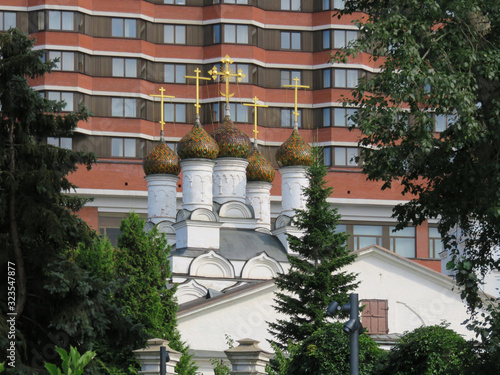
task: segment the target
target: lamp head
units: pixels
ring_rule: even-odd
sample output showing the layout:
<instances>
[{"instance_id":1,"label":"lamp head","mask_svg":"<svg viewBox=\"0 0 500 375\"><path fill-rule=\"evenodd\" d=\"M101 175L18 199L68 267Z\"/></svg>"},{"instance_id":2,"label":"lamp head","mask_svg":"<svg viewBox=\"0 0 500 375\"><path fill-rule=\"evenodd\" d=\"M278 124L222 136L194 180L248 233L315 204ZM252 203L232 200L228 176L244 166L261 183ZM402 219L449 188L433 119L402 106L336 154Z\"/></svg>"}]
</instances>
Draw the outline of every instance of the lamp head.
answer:
<instances>
[{"instance_id":1,"label":"lamp head","mask_svg":"<svg viewBox=\"0 0 500 375\"><path fill-rule=\"evenodd\" d=\"M326 311L326 315L331 317L337 313L341 308L339 305L339 303L335 301L331 302Z\"/></svg>"}]
</instances>

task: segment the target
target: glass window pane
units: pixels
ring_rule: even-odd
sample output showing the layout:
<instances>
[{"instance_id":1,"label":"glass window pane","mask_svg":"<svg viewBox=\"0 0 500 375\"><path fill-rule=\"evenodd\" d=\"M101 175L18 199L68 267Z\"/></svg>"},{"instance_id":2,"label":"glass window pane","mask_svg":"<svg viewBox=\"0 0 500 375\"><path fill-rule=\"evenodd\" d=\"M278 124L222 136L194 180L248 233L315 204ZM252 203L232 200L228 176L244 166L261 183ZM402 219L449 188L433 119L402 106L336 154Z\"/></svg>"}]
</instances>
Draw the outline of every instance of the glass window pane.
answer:
<instances>
[{"instance_id":1,"label":"glass window pane","mask_svg":"<svg viewBox=\"0 0 500 375\"><path fill-rule=\"evenodd\" d=\"M124 75L124 59L120 58L113 58L112 63L112 75L118 77L123 77Z\"/></svg>"},{"instance_id":2,"label":"glass window pane","mask_svg":"<svg viewBox=\"0 0 500 375\"><path fill-rule=\"evenodd\" d=\"M176 0L176 4L179 5L185 5L186 3L186 1L184 0Z\"/></svg>"},{"instance_id":3,"label":"glass window pane","mask_svg":"<svg viewBox=\"0 0 500 375\"><path fill-rule=\"evenodd\" d=\"M357 38L357 31L346 31L346 42L349 43L356 40Z\"/></svg>"},{"instance_id":4,"label":"glass window pane","mask_svg":"<svg viewBox=\"0 0 500 375\"><path fill-rule=\"evenodd\" d=\"M337 9L344 9L344 0L334 0L334 8Z\"/></svg>"},{"instance_id":5,"label":"glass window pane","mask_svg":"<svg viewBox=\"0 0 500 375\"><path fill-rule=\"evenodd\" d=\"M346 165L346 149L343 147L335 147L335 165Z\"/></svg>"},{"instance_id":6,"label":"glass window pane","mask_svg":"<svg viewBox=\"0 0 500 375\"><path fill-rule=\"evenodd\" d=\"M329 49L330 47L330 30L324 30L323 33L323 49Z\"/></svg>"},{"instance_id":7,"label":"glass window pane","mask_svg":"<svg viewBox=\"0 0 500 375\"><path fill-rule=\"evenodd\" d=\"M355 125L354 121L349 118L351 116L355 115L357 111L358 110L354 109L350 108L352 109L347 109L347 113L346 118L347 116L347 126L353 126Z\"/></svg>"},{"instance_id":8,"label":"glass window pane","mask_svg":"<svg viewBox=\"0 0 500 375\"><path fill-rule=\"evenodd\" d=\"M213 107L213 121L216 122L220 120L219 115L219 103L214 103L212 109Z\"/></svg>"},{"instance_id":9,"label":"glass window pane","mask_svg":"<svg viewBox=\"0 0 500 375\"><path fill-rule=\"evenodd\" d=\"M329 166L331 165L331 148L329 147L325 147L323 150L324 165Z\"/></svg>"},{"instance_id":10,"label":"glass window pane","mask_svg":"<svg viewBox=\"0 0 500 375\"><path fill-rule=\"evenodd\" d=\"M3 28L1 26L0 29L8 30L8 29L16 27L16 13L12 12L5 12L4 15L5 18Z\"/></svg>"},{"instance_id":11,"label":"glass window pane","mask_svg":"<svg viewBox=\"0 0 500 375\"><path fill-rule=\"evenodd\" d=\"M335 108L334 111L334 125L337 126L345 126L345 109L343 108Z\"/></svg>"},{"instance_id":12,"label":"glass window pane","mask_svg":"<svg viewBox=\"0 0 500 375\"><path fill-rule=\"evenodd\" d=\"M172 103L164 103L164 117L166 122L174 122L174 104Z\"/></svg>"},{"instance_id":13,"label":"glass window pane","mask_svg":"<svg viewBox=\"0 0 500 375\"><path fill-rule=\"evenodd\" d=\"M332 126L331 125L331 112L330 108L324 108L323 111L323 126L328 127Z\"/></svg>"},{"instance_id":14,"label":"glass window pane","mask_svg":"<svg viewBox=\"0 0 500 375\"><path fill-rule=\"evenodd\" d=\"M367 235L378 236L382 236L383 232L383 227L381 226L369 225L353 225L353 234L358 235Z\"/></svg>"},{"instance_id":15,"label":"glass window pane","mask_svg":"<svg viewBox=\"0 0 500 375\"><path fill-rule=\"evenodd\" d=\"M236 114L237 116L236 109L236 104L234 103L229 103L229 110L232 117L234 117L234 120L237 121Z\"/></svg>"},{"instance_id":16,"label":"glass window pane","mask_svg":"<svg viewBox=\"0 0 500 375\"><path fill-rule=\"evenodd\" d=\"M281 112L281 122L282 126L289 127L291 126L291 111L286 109L282 109Z\"/></svg>"},{"instance_id":17,"label":"glass window pane","mask_svg":"<svg viewBox=\"0 0 500 375\"><path fill-rule=\"evenodd\" d=\"M281 86L285 85L289 85L290 83L290 72L286 71L281 71Z\"/></svg>"},{"instance_id":18,"label":"glass window pane","mask_svg":"<svg viewBox=\"0 0 500 375\"><path fill-rule=\"evenodd\" d=\"M216 43L220 43L220 25L214 25L213 28L213 38L214 38L213 42Z\"/></svg>"},{"instance_id":19,"label":"glass window pane","mask_svg":"<svg viewBox=\"0 0 500 375\"><path fill-rule=\"evenodd\" d=\"M176 65L176 69L175 82L180 83L185 83L186 81L185 77L186 73L186 66L184 65Z\"/></svg>"},{"instance_id":20,"label":"glass window pane","mask_svg":"<svg viewBox=\"0 0 500 375\"><path fill-rule=\"evenodd\" d=\"M126 59L125 62L125 76L128 77L136 77L137 75L137 60L135 59Z\"/></svg>"},{"instance_id":21,"label":"glass window pane","mask_svg":"<svg viewBox=\"0 0 500 375\"><path fill-rule=\"evenodd\" d=\"M164 28L164 43L174 43L174 25L165 25Z\"/></svg>"},{"instance_id":22,"label":"glass window pane","mask_svg":"<svg viewBox=\"0 0 500 375\"><path fill-rule=\"evenodd\" d=\"M290 34L292 38L291 41L291 48L294 49L300 49L301 47L301 40L300 38L301 34L297 32L294 32Z\"/></svg>"},{"instance_id":23,"label":"glass window pane","mask_svg":"<svg viewBox=\"0 0 500 375\"><path fill-rule=\"evenodd\" d=\"M62 12L62 30L74 30L74 13L72 12Z\"/></svg>"},{"instance_id":24,"label":"glass window pane","mask_svg":"<svg viewBox=\"0 0 500 375\"><path fill-rule=\"evenodd\" d=\"M241 72L246 76L240 80L242 81L240 82L244 83L248 83L249 81L249 65L245 64L238 64L238 71L241 70Z\"/></svg>"},{"instance_id":25,"label":"glass window pane","mask_svg":"<svg viewBox=\"0 0 500 375\"><path fill-rule=\"evenodd\" d=\"M174 79L175 66L172 64L165 64L164 69L164 78L165 82L167 82L171 83L175 82Z\"/></svg>"},{"instance_id":26,"label":"glass window pane","mask_svg":"<svg viewBox=\"0 0 500 375\"><path fill-rule=\"evenodd\" d=\"M300 0L292 0L291 3L291 10L296 11L300 10Z\"/></svg>"},{"instance_id":27,"label":"glass window pane","mask_svg":"<svg viewBox=\"0 0 500 375\"><path fill-rule=\"evenodd\" d=\"M440 114L435 116L435 131L437 132L441 132L445 130L446 130L446 115L442 114Z\"/></svg>"},{"instance_id":28,"label":"glass window pane","mask_svg":"<svg viewBox=\"0 0 500 375\"><path fill-rule=\"evenodd\" d=\"M48 91L48 96L47 96L49 100L54 100L59 101L60 99L60 92L50 91L49 93Z\"/></svg>"},{"instance_id":29,"label":"glass window pane","mask_svg":"<svg viewBox=\"0 0 500 375\"><path fill-rule=\"evenodd\" d=\"M244 25L238 25L237 28L237 42L241 44L248 44L248 26Z\"/></svg>"},{"instance_id":30,"label":"glass window pane","mask_svg":"<svg viewBox=\"0 0 500 375\"><path fill-rule=\"evenodd\" d=\"M74 53L72 52L63 52L62 55L62 70L70 71L74 70Z\"/></svg>"},{"instance_id":31,"label":"glass window pane","mask_svg":"<svg viewBox=\"0 0 500 375\"><path fill-rule=\"evenodd\" d=\"M400 255L411 258L415 257L415 239L413 238L395 238L394 240L394 245L392 246L390 250L395 252ZM391 246L393 242L393 241L391 241ZM392 247L395 246L395 249L393 248Z\"/></svg>"},{"instance_id":32,"label":"glass window pane","mask_svg":"<svg viewBox=\"0 0 500 375\"><path fill-rule=\"evenodd\" d=\"M390 234L391 236L400 237L414 237L415 235L415 228L413 227L408 227L394 232L394 231L396 228L395 226L391 226L390 229Z\"/></svg>"},{"instance_id":33,"label":"glass window pane","mask_svg":"<svg viewBox=\"0 0 500 375\"><path fill-rule=\"evenodd\" d=\"M347 148L347 165L350 166L357 166L358 164L355 159L358 155L358 149L356 148Z\"/></svg>"},{"instance_id":34,"label":"glass window pane","mask_svg":"<svg viewBox=\"0 0 500 375\"><path fill-rule=\"evenodd\" d=\"M290 84L294 84L295 81L292 81L296 78L300 79L299 80L298 82L300 85L301 81L301 72L299 71L292 71L291 74L291 80Z\"/></svg>"},{"instance_id":35,"label":"glass window pane","mask_svg":"<svg viewBox=\"0 0 500 375\"><path fill-rule=\"evenodd\" d=\"M281 32L281 48L284 49L290 49L290 33L288 32Z\"/></svg>"},{"instance_id":36,"label":"glass window pane","mask_svg":"<svg viewBox=\"0 0 500 375\"><path fill-rule=\"evenodd\" d=\"M346 70L344 69L335 69L335 86L338 87L345 87L346 85Z\"/></svg>"},{"instance_id":37,"label":"glass window pane","mask_svg":"<svg viewBox=\"0 0 500 375\"><path fill-rule=\"evenodd\" d=\"M53 60L57 58L60 60L57 63L56 61L56 66L52 69L55 70L60 70L61 68L61 52L57 51L49 51L49 60Z\"/></svg>"},{"instance_id":38,"label":"glass window pane","mask_svg":"<svg viewBox=\"0 0 500 375\"><path fill-rule=\"evenodd\" d=\"M334 33L334 48L341 48L345 47L345 31L343 30L335 30Z\"/></svg>"},{"instance_id":39,"label":"glass window pane","mask_svg":"<svg viewBox=\"0 0 500 375\"><path fill-rule=\"evenodd\" d=\"M136 139L126 138L124 140L124 156L127 157L136 157Z\"/></svg>"},{"instance_id":40,"label":"glass window pane","mask_svg":"<svg viewBox=\"0 0 500 375\"><path fill-rule=\"evenodd\" d=\"M354 88L357 86L358 82L358 71L356 70L347 70L347 87L350 88Z\"/></svg>"},{"instance_id":41,"label":"glass window pane","mask_svg":"<svg viewBox=\"0 0 500 375\"><path fill-rule=\"evenodd\" d=\"M125 35L123 36L127 37L134 38L136 37L136 20L132 19L126 19L125 22L125 31L124 29Z\"/></svg>"},{"instance_id":42,"label":"glass window pane","mask_svg":"<svg viewBox=\"0 0 500 375\"><path fill-rule=\"evenodd\" d=\"M113 18L112 21L112 36L119 37L123 37L123 19L117 18Z\"/></svg>"},{"instance_id":43,"label":"glass window pane","mask_svg":"<svg viewBox=\"0 0 500 375\"><path fill-rule=\"evenodd\" d=\"M112 98L112 116L121 117L123 116L123 99L119 98Z\"/></svg>"},{"instance_id":44,"label":"glass window pane","mask_svg":"<svg viewBox=\"0 0 500 375\"><path fill-rule=\"evenodd\" d=\"M66 137L61 137L60 140L60 147L63 148L68 149L72 149L72 138Z\"/></svg>"},{"instance_id":45,"label":"glass window pane","mask_svg":"<svg viewBox=\"0 0 500 375\"><path fill-rule=\"evenodd\" d=\"M186 105L184 104L176 104L175 106L175 110L176 122L180 122L182 123L186 122Z\"/></svg>"},{"instance_id":46,"label":"glass window pane","mask_svg":"<svg viewBox=\"0 0 500 375\"><path fill-rule=\"evenodd\" d=\"M125 99L124 100L124 107L125 111L124 116L127 117L136 117L136 100L134 99L127 98Z\"/></svg>"},{"instance_id":47,"label":"glass window pane","mask_svg":"<svg viewBox=\"0 0 500 375\"><path fill-rule=\"evenodd\" d=\"M164 4L174 4L174 0L164 0Z\"/></svg>"},{"instance_id":48,"label":"glass window pane","mask_svg":"<svg viewBox=\"0 0 500 375\"><path fill-rule=\"evenodd\" d=\"M176 25L175 28L175 43L178 44L186 44L186 39L185 35L186 33L186 29L184 25Z\"/></svg>"},{"instance_id":49,"label":"glass window pane","mask_svg":"<svg viewBox=\"0 0 500 375\"><path fill-rule=\"evenodd\" d=\"M123 156L123 139L121 138L112 138L112 151L111 149L112 156Z\"/></svg>"},{"instance_id":50,"label":"glass window pane","mask_svg":"<svg viewBox=\"0 0 500 375\"><path fill-rule=\"evenodd\" d=\"M54 146L59 147L59 138L57 137L47 137L47 144L50 145Z\"/></svg>"},{"instance_id":51,"label":"glass window pane","mask_svg":"<svg viewBox=\"0 0 500 375\"><path fill-rule=\"evenodd\" d=\"M436 238L441 238L441 236L439 232L438 228L434 227L429 227L429 237Z\"/></svg>"},{"instance_id":52,"label":"glass window pane","mask_svg":"<svg viewBox=\"0 0 500 375\"><path fill-rule=\"evenodd\" d=\"M330 88L331 86L331 69L324 69L323 72L323 87L326 88Z\"/></svg>"},{"instance_id":53,"label":"glass window pane","mask_svg":"<svg viewBox=\"0 0 500 375\"><path fill-rule=\"evenodd\" d=\"M62 92L61 95L61 100L65 101L66 105L63 110L66 111L73 111L73 93L69 92Z\"/></svg>"},{"instance_id":54,"label":"glass window pane","mask_svg":"<svg viewBox=\"0 0 500 375\"><path fill-rule=\"evenodd\" d=\"M290 0L281 0L281 10L290 10Z\"/></svg>"},{"instance_id":55,"label":"glass window pane","mask_svg":"<svg viewBox=\"0 0 500 375\"><path fill-rule=\"evenodd\" d=\"M381 239L376 237L358 237L359 245L359 247L354 250L357 250L368 246L375 245L380 245Z\"/></svg>"},{"instance_id":56,"label":"glass window pane","mask_svg":"<svg viewBox=\"0 0 500 375\"><path fill-rule=\"evenodd\" d=\"M49 11L49 28L51 29L55 29L60 30L61 28L61 12L59 11Z\"/></svg>"},{"instance_id":57,"label":"glass window pane","mask_svg":"<svg viewBox=\"0 0 500 375\"><path fill-rule=\"evenodd\" d=\"M4 28L4 17L2 12L0 12L0 30L7 30L5 29Z\"/></svg>"},{"instance_id":58,"label":"glass window pane","mask_svg":"<svg viewBox=\"0 0 500 375\"><path fill-rule=\"evenodd\" d=\"M225 25L224 28L224 42L227 43L234 43L236 42L235 35L235 25Z\"/></svg>"}]
</instances>

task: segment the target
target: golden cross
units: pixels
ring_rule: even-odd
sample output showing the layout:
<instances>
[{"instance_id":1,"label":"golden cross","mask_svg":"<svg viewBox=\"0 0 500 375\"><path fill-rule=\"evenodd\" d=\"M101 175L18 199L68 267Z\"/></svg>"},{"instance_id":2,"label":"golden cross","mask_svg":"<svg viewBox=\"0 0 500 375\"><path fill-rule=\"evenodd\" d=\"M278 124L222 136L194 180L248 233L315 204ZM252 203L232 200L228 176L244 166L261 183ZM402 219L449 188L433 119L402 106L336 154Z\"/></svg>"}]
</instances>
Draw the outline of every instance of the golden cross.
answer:
<instances>
[{"instance_id":1,"label":"golden cross","mask_svg":"<svg viewBox=\"0 0 500 375\"><path fill-rule=\"evenodd\" d=\"M254 107L254 131L253 129L254 135L254 143L256 143L257 139L257 134L259 133L257 129L257 107L267 107L269 106L260 104L262 105L257 104L258 99L256 96L253 98L254 102L253 104L243 103L244 106L249 106Z\"/></svg>"},{"instance_id":2,"label":"golden cross","mask_svg":"<svg viewBox=\"0 0 500 375\"><path fill-rule=\"evenodd\" d=\"M196 110L196 114L199 115L199 110L201 106L200 107L199 100L199 83L200 79L210 81L211 79L212 78L201 77L198 75L202 72L197 68L194 72L196 73L196 76L183 76L186 78L196 79L196 105L195 103Z\"/></svg>"},{"instance_id":3,"label":"golden cross","mask_svg":"<svg viewBox=\"0 0 500 375\"><path fill-rule=\"evenodd\" d=\"M161 99L161 119L159 123L160 123L161 127L161 136L163 136L163 128L165 124L164 119L164 98L175 98L175 96L172 96L164 95L165 90L162 86L159 90L161 94L159 95L150 94L151 97L160 97Z\"/></svg>"},{"instance_id":4,"label":"golden cross","mask_svg":"<svg viewBox=\"0 0 500 375\"><path fill-rule=\"evenodd\" d=\"M293 114L295 115L295 123L297 123L297 119L299 115L297 108L298 98L298 88L309 88L309 86L301 85L298 84L299 79L300 78L296 77L292 80L295 81L295 84L291 85L283 85L283 87L287 88L294 87L295 95L295 105Z\"/></svg>"},{"instance_id":5,"label":"golden cross","mask_svg":"<svg viewBox=\"0 0 500 375\"><path fill-rule=\"evenodd\" d=\"M218 76L222 76L225 81L226 89L226 94L221 92L222 95L226 97L226 103L229 103L229 97L232 97L235 93L229 94L229 81L230 77L237 77L238 83L246 76L240 68L237 73L231 73L230 68L229 70L229 65L233 63L233 62L227 54L221 61L225 66L221 72L218 72L215 66L208 72L215 81Z\"/></svg>"}]
</instances>

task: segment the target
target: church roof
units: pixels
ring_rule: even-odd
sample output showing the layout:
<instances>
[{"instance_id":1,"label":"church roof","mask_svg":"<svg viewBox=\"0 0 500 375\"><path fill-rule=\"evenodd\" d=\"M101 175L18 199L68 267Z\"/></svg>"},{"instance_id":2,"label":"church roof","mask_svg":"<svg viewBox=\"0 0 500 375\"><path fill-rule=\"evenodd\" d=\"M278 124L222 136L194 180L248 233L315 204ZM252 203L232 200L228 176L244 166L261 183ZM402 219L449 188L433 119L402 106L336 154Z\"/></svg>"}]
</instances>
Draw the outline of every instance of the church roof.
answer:
<instances>
[{"instance_id":1,"label":"church roof","mask_svg":"<svg viewBox=\"0 0 500 375\"><path fill-rule=\"evenodd\" d=\"M307 166L312 164L312 155L311 146L304 140L300 134L297 129L294 129L290 137L281 145L277 151L276 156L276 160L279 166L279 167L294 166Z\"/></svg>"},{"instance_id":2,"label":"church roof","mask_svg":"<svg viewBox=\"0 0 500 375\"><path fill-rule=\"evenodd\" d=\"M178 156L162 141L143 159L143 168L146 175L155 174L165 174L178 175L181 169L180 164L180 160Z\"/></svg>"},{"instance_id":3,"label":"church roof","mask_svg":"<svg viewBox=\"0 0 500 375\"><path fill-rule=\"evenodd\" d=\"M219 158L226 157L243 158L247 158L250 152L251 143L249 137L235 126L229 115L226 115L219 127L214 130L211 134L219 146Z\"/></svg>"},{"instance_id":4,"label":"church roof","mask_svg":"<svg viewBox=\"0 0 500 375\"><path fill-rule=\"evenodd\" d=\"M220 249L214 251L229 260L249 260L264 252L270 257L279 262L287 262L286 251L282 244L277 237L266 233L258 232L253 230L226 228L221 228L220 233ZM196 257L202 252L206 252L206 249L194 249L190 248L184 249L175 249L175 245L171 250L171 255L190 257Z\"/></svg>"},{"instance_id":5,"label":"church roof","mask_svg":"<svg viewBox=\"0 0 500 375\"><path fill-rule=\"evenodd\" d=\"M252 148L248 157L249 163L247 167L247 181L262 181L271 183L274 179L275 175L275 169L271 164L258 149L256 146L252 147Z\"/></svg>"},{"instance_id":6,"label":"church roof","mask_svg":"<svg viewBox=\"0 0 500 375\"><path fill-rule=\"evenodd\" d=\"M193 127L180 141L177 147L177 152L181 159L195 158L214 159L216 158L219 152L219 147L217 143L202 127L198 119Z\"/></svg>"}]
</instances>

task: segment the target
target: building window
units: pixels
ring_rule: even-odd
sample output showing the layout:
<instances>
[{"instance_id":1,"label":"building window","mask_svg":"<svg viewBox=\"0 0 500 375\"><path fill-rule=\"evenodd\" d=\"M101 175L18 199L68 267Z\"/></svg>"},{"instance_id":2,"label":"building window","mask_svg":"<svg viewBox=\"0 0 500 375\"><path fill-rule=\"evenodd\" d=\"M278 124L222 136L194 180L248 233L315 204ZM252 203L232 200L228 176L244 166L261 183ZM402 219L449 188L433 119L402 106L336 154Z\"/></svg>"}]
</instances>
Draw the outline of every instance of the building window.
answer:
<instances>
[{"instance_id":1,"label":"building window","mask_svg":"<svg viewBox=\"0 0 500 375\"><path fill-rule=\"evenodd\" d=\"M48 19L49 23L48 25L49 29L54 30L59 30L74 31L74 12L62 11L48 11Z\"/></svg>"},{"instance_id":2,"label":"building window","mask_svg":"<svg viewBox=\"0 0 500 375\"><path fill-rule=\"evenodd\" d=\"M331 69L325 69L321 72L323 72L323 88L329 88L332 86L331 81Z\"/></svg>"},{"instance_id":3,"label":"building window","mask_svg":"<svg viewBox=\"0 0 500 375\"><path fill-rule=\"evenodd\" d=\"M331 125L331 109L329 108L324 108L323 111L323 126L326 127L330 127Z\"/></svg>"},{"instance_id":4,"label":"building window","mask_svg":"<svg viewBox=\"0 0 500 375\"><path fill-rule=\"evenodd\" d=\"M186 83L185 74L186 76L186 65L172 64L165 64L164 67L164 81L168 83Z\"/></svg>"},{"instance_id":5,"label":"building window","mask_svg":"<svg viewBox=\"0 0 500 375\"><path fill-rule=\"evenodd\" d=\"M285 10L300 11L301 7L301 1L299 0L281 0L281 10Z\"/></svg>"},{"instance_id":6,"label":"building window","mask_svg":"<svg viewBox=\"0 0 500 375\"><path fill-rule=\"evenodd\" d=\"M233 73L237 73L240 69L245 76L239 81L238 82L244 83L248 83L249 81L249 65L247 64L241 64L237 63L229 66L229 70ZM230 82L237 82L237 77L232 76L234 77L230 77Z\"/></svg>"},{"instance_id":7,"label":"building window","mask_svg":"<svg viewBox=\"0 0 500 375\"><path fill-rule=\"evenodd\" d=\"M219 44L221 41L221 29L219 24L213 26L213 43L215 44Z\"/></svg>"},{"instance_id":8,"label":"building window","mask_svg":"<svg viewBox=\"0 0 500 375\"><path fill-rule=\"evenodd\" d=\"M335 87L348 88L354 88L357 86L358 82L358 72L357 70L347 69L335 69Z\"/></svg>"},{"instance_id":9,"label":"building window","mask_svg":"<svg viewBox=\"0 0 500 375\"><path fill-rule=\"evenodd\" d=\"M164 4L169 4L182 5L186 5L186 0L164 0Z\"/></svg>"},{"instance_id":10,"label":"building window","mask_svg":"<svg viewBox=\"0 0 500 375\"><path fill-rule=\"evenodd\" d=\"M344 9L345 5L345 1L343 0L334 0L334 9L336 9L340 10Z\"/></svg>"},{"instance_id":11,"label":"building window","mask_svg":"<svg viewBox=\"0 0 500 375\"><path fill-rule=\"evenodd\" d=\"M164 103L164 112L165 120L166 122L185 123L186 121L186 105L181 103Z\"/></svg>"},{"instance_id":12,"label":"building window","mask_svg":"<svg viewBox=\"0 0 500 375\"><path fill-rule=\"evenodd\" d=\"M234 122L244 123L248 123L251 121L250 118L250 113L251 107L238 103L230 103L230 110L231 116Z\"/></svg>"},{"instance_id":13,"label":"building window","mask_svg":"<svg viewBox=\"0 0 500 375\"><path fill-rule=\"evenodd\" d=\"M112 37L119 37L136 38L137 35L136 30L136 20L134 19L112 18Z\"/></svg>"},{"instance_id":14,"label":"building window","mask_svg":"<svg viewBox=\"0 0 500 375\"><path fill-rule=\"evenodd\" d=\"M440 233L439 232L438 228L434 227L429 227L429 258L433 258L438 259L439 257L439 253L443 251L443 245Z\"/></svg>"},{"instance_id":15,"label":"building window","mask_svg":"<svg viewBox=\"0 0 500 375\"><path fill-rule=\"evenodd\" d=\"M184 25L165 25L164 28L164 43L173 44L186 44L186 26Z\"/></svg>"},{"instance_id":16,"label":"building window","mask_svg":"<svg viewBox=\"0 0 500 375\"><path fill-rule=\"evenodd\" d=\"M12 12L0 12L0 30L5 31L16 27L16 13Z\"/></svg>"},{"instance_id":17,"label":"building window","mask_svg":"<svg viewBox=\"0 0 500 375\"><path fill-rule=\"evenodd\" d=\"M334 158L333 165L338 166L356 167L359 166L359 162L355 160L358 156L358 148L354 147L334 147Z\"/></svg>"},{"instance_id":18,"label":"building window","mask_svg":"<svg viewBox=\"0 0 500 375\"><path fill-rule=\"evenodd\" d=\"M224 0L223 2L226 4L248 4L248 0ZM220 0L214 0L214 3L220 3Z\"/></svg>"},{"instance_id":19,"label":"building window","mask_svg":"<svg viewBox=\"0 0 500 375\"><path fill-rule=\"evenodd\" d=\"M323 150L323 157L324 165L326 166L330 166L332 165L331 154L331 148L329 147L324 147Z\"/></svg>"},{"instance_id":20,"label":"building window","mask_svg":"<svg viewBox=\"0 0 500 375\"><path fill-rule=\"evenodd\" d=\"M323 38L323 49L329 49L331 48L331 44L330 35L331 35L330 30L324 30L322 34Z\"/></svg>"},{"instance_id":21,"label":"building window","mask_svg":"<svg viewBox=\"0 0 500 375\"><path fill-rule=\"evenodd\" d=\"M136 157L136 139L132 138L111 138L111 156L116 157Z\"/></svg>"},{"instance_id":22,"label":"building window","mask_svg":"<svg viewBox=\"0 0 500 375\"><path fill-rule=\"evenodd\" d=\"M66 105L63 109L63 111L71 112L74 108L74 96L72 92L67 92L49 91L47 97L50 100L61 101L65 101Z\"/></svg>"},{"instance_id":23,"label":"building window","mask_svg":"<svg viewBox=\"0 0 500 375\"><path fill-rule=\"evenodd\" d=\"M57 58L59 60L56 64L56 66L52 69L58 71L58 70L67 71L75 71L75 56L74 52L48 51L48 59L53 60Z\"/></svg>"},{"instance_id":24,"label":"building window","mask_svg":"<svg viewBox=\"0 0 500 375\"><path fill-rule=\"evenodd\" d=\"M231 25L227 24L229 25L224 25L224 43L249 44L248 43L248 33L249 29L247 25Z\"/></svg>"},{"instance_id":25,"label":"building window","mask_svg":"<svg viewBox=\"0 0 500 375\"><path fill-rule=\"evenodd\" d=\"M137 77L137 59L119 58L112 58L112 75L115 77Z\"/></svg>"},{"instance_id":26,"label":"building window","mask_svg":"<svg viewBox=\"0 0 500 375\"><path fill-rule=\"evenodd\" d=\"M434 131L436 132L440 132L445 131L448 127L456 122L456 117L452 115L440 114L433 114L434 120Z\"/></svg>"},{"instance_id":27,"label":"building window","mask_svg":"<svg viewBox=\"0 0 500 375\"><path fill-rule=\"evenodd\" d=\"M334 33L334 48L339 49L337 48L342 48L346 47L349 43L356 40L357 38L357 31L351 30L335 30Z\"/></svg>"},{"instance_id":28,"label":"building window","mask_svg":"<svg viewBox=\"0 0 500 375\"><path fill-rule=\"evenodd\" d=\"M210 107L210 122L216 122L220 121L219 112L219 103L213 103Z\"/></svg>"},{"instance_id":29,"label":"building window","mask_svg":"<svg viewBox=\"0 0 500 375\"><path fill-rule=\"evenodd\" d=\"M354 115L355 115L357 110L354 108L335 108L334 111L334 126L338 126L347 127L353 126L356 124L349 118Z\"/></svg>"},{"instance_id":30,"label":"building window","mask_svg":"<svg viewBox=\"0 0 500 375\"><path fill-rule=\"evenodd\" d=\"M396 253L405 257L414 258L415 256L415 227L408 227L394 232L396 227L392 226L390 228L390 250Z\"/></svg>"},{"instance_id":31,"label":"building window","mask_svg":"<svg viewBox=\"0 0 500 375\"><path fill-rule=\"evenodd\" d=\"M388 300L374 300L361 300L360 303L364 308L361 313L361 322L364 328L366 328L369 334L386 334L389 332L388 325Z\"/></svg>"},{"instance_id":32,"label":"building window","mask_svg":"<svg viewBox=\"0 0 500 375\"><path fill-rule=\"evenodd\" d=\"M281 48L284 49L300 50L301 48L301 36L300 32L281 32Z\"/></svg>"},{"instance_id":33,"label":"building window","mask_svg":"<svg viewBox=\"0 0 500 375\"><path fill-rule=\"evenodd\" d=\"M371 225L353 225L353 235L352 237L354 241L354 251L374 244L382 246L383 230L383 226Z\"/></svg>"},{"instance_id":34,"label":"building window","mask_svg":"<svg viewBox=\"0 0 500 375\"><path fill-rule=\"evenodd\" d=\"M292 112L294 112L294 109L281 109L281 126L286 127L292 127L294 122L295 118ZM297 122L298 120L298 127L301 127L302 110L298 108L299 116Z\"/></svg>"},{"instance_id":35,"label":"building window","mask_svg":"<svg viewBox=\"0 0 500 375\"><path fill-rule=\"evenodd\" d=\"M72 149L72 138L68 137L47 137L47 144L50 145L57 147L68 149Z\"/></svg>"},{"instance_id":36,"label":"building window","mask_svg":"<svg viewBox=\"0 0 500 375\"><path fill-rule=\"evenodd\" d=\"M136 117L137 111L136 109L137 105L136 99L130 98L112 98L112 117Z\"/></svg>"},{"instance_id":37,"label":"building window","mask_svg":"<svg viewBox=\"0 0 500 375\"><path fill-rule=\"evenodd\" d=\"M294 71L282 70L281 73L281 86L288 85L293 85L294 83L293 79L297 78L299 79L298 83L300 84L301 76L301 71Z\"/></svg>"}]
</instances>

